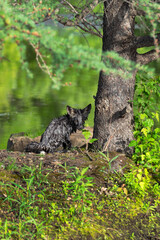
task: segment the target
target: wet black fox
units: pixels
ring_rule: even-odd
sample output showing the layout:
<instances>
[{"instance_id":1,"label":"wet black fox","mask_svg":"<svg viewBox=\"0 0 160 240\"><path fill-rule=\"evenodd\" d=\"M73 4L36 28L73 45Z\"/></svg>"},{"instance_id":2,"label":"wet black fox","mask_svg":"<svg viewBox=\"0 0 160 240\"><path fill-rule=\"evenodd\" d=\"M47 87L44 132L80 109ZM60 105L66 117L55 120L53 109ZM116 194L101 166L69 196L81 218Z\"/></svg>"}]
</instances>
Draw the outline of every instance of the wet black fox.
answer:
<instances>
[{"instance_id":1,"label":"wet black fox","mask_svg":"<svg viewBox=\"0 0 160 240\"><path fill-rule=\"evenodd\" d=\"M71 148L70 135L77 130L82 130L84 127L85 120L87 119L91 109L91 104L88 105L88 106L83 109L76 109L69 106L67 106L67 114L58 118L52 120L41 137L40 143L36 142L32 142L28 145L27 146L25 150L28 152L32 152L39 153L44 150L47 153L51 153L55 152L58 147L62 146L65 151Z\"/></svg>"}]
</instances>

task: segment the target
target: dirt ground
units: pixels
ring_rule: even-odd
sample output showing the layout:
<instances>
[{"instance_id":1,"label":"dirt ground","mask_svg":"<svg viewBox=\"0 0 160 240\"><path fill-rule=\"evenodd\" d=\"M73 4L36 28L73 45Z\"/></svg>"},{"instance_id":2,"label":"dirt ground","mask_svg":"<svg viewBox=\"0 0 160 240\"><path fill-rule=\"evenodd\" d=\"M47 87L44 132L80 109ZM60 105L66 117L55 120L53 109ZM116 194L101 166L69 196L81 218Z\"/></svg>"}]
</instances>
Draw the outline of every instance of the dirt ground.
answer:
<instances>
[{"instance_id":1,"label":"dirt ground","mask_svg":"<svg viewBox=\"0 0 160 240\"><path fill-rule=\"evenodd\" d=\"M100 153L94 152L89 152L84 149L78 148L77 149L73 149L65 153L57 152L53 154L47 154L43 155L33 153L29 153L14 151L0 150L0 172L7 168L7 170L11 169L12 173L18 175L21 168L25 166L32 167L32 166L38 168L41 166L42 171L52 171L52 176L54 175L56 179L60 176L62 176L57 173L64 171L65 165L68 168L76 167L80 169L88 167L87 175L93 177L97 187L104 187L106 183L106 174L110 172L114 174L115 171L122 173L127 169L129 168L132 161L122 154L114 153L110 153L110 159L116 156L119 156L109 165L109 158L105 157Z\"/></svg>"},{"instance_id":2,"label":"dirt ground","mask_svg":"<svg viewBox=\"0 0 160 240\"><path fill-rule=\"evenodd\" d=\"M97 152L86 150L88 145L81 131L78 131L70 136L72 147L68 152L63 153L62 151L58 151L53 154L38 154L25 152L25 147L32 141L40 142L40 136L36 138L32 139L24 135L24 133L20 133L12 134L9 139L7 145L7 150L0 150L0 171L7 170L11 170L13 173L18 175L23 166L41 168L44 172L48 171L52 172L52 176L54 176L57 178L61 176L58 173L65 171L65 167L70 168L76 167L80 169L88 167L87 174L89 176L94 177L94 180L98 186L105 186L106 182L107 174L118 172L123 174L124 170L129 168L133 161L122 154L115 152L109 153L105 155L100 152L96 151ZM87 127L85 129L91 133L90 139L93 134L93 128Z\"/></svg>"}]
</instances>

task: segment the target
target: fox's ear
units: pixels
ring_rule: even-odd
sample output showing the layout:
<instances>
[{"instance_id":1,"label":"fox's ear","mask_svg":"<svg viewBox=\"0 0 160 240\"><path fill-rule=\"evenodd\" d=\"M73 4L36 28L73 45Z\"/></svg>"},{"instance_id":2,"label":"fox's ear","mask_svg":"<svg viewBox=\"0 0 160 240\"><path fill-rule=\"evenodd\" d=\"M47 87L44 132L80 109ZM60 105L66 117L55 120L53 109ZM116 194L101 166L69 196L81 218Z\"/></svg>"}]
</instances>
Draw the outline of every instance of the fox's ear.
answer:
<instances>
[{"instance_id":1,"label":"fox's ear","mask_svg":"<svg viewBox=\"0 0 160 240\"><path fill-rule=\"evenodd\" d=\"M92 106L91 105L90 103L86 108L87 108L90 113L90 111Z\"/></svg>"},{"instance_id":2,"label":"fox's ear","mask_svg":"<svg viewBox=\"0 0 160 240\"><path fill-rule=\"evenodd\" d=\"M90 104L81 111L86 112L89 114L91 109L91 104Z\"/></svg>"},{"instance_id":3,"label":"fox's ear","mask_svg":"<svg viewBox=\"0 0 160 240\"><path fill-rule=\"evenodd\" d=\"M68 106L67 107L67 113L71 116L73 117L75 115L75 111L72 107Z\"/></svg>"},{"instance_id":4,"label":"fox's ear","mask_svg":"<svg viewBox=\"0 0 160 240\"><path fill-rule=\"evenodd\" d=\"M91 110L91 104L90 104L82 110L82 113L85 120L87 119L89 114Z\"/></svg>"}]
</instances>

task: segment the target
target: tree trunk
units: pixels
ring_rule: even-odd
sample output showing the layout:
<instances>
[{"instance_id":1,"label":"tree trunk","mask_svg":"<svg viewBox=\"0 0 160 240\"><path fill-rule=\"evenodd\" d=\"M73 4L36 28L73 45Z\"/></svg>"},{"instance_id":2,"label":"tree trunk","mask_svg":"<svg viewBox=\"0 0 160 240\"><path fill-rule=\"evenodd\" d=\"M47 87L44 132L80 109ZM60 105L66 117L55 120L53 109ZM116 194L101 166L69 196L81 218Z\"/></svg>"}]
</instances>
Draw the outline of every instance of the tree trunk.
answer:
<instances>
[{"instance_id":1,"label":"tree trunk","mask_svg":"<svg viewBox=\"0 0 160 240\"><path fill-rule=\"evenodd\" d=\"M132 79L124 79L120 77L113 75L106 75L102 70L100 73L97 94L95 100L95 108L94 131L93 137L99 139L95 143L95 147L102 150L115 151L119 152L123 152L129 155L133 153L133 149L128 146L131 140L133 140L133 130L134 124L133 111L133 107L132 102L134 94L135 76L134 72ZM103 36L103 52L108 51L114 51L116 52L126 59L136 61L136 49L134 41L134 25L135 19L134 12L132 8L131 3L120 0L109 0L104 2Z\"/></svg>"}]
</instances>

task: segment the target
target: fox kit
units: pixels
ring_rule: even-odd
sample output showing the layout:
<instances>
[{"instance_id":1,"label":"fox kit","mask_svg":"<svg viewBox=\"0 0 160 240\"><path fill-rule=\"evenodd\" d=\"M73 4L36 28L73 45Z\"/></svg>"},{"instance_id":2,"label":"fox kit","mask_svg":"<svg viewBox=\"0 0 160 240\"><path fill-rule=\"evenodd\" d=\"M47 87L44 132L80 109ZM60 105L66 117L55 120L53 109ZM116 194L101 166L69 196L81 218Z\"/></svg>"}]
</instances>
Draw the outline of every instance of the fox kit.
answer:
<instances>
[{"instance_id":1,"label":"fox kit","mask_svg":"<svg viewBox=\"0 0 160 240\"><path fill-rule=\"evenodd\" d=\"M48 153L52 153L55 152L58 147L62 146L64 150L70 149L71 147L70 137L71 133L76 132L76 130L82 130L84 127L85 120L87 119L91 109L91 104L88 105L88 106L83 109L76 109L69 106L67 106L67 114L58 118L52 120L41 137L40 143L36 142L31 142L28 146L27 144L26 151L28 152L32 152L39 153L42 151L44 151Z\"/></svg>"}]
</instances>

